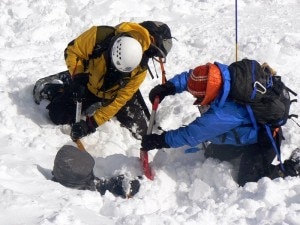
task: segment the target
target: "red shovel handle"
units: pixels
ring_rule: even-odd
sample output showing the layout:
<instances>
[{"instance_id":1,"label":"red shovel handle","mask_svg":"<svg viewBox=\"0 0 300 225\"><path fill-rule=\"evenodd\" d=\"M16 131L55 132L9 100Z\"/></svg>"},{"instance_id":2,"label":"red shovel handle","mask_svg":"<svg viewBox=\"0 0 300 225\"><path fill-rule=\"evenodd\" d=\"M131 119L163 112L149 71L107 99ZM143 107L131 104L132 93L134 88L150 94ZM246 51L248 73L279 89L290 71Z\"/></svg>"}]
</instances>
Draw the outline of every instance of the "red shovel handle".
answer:
<instances>
[{"instance_id":1,"label":"red shovel handle","mask_svg":"<svg viewBox=\"0 0 300 225\"><path fill-rule=\"evenodd\" d=\"M157 111L160 100L159 96L156 96L152 105L152 110L156 112ZM153 128L152 126L151 130Z\"/></svg>"},{"instance_id":2,"label":"red shovel handle","mask_svg":"<svg viewBox=\"0 0 300 225\"><path fill-rule=\"evenodd\" d=\"M148 153L149 152L145 151L140 150L140 157L143 170L144 174L148 179L153 180L154 178L154 173L153 173L148 161Z\"/></svg>"},{"instance_id":3,"label":"red shovel handle","mask_svg":"<svg viewBox=\"0 0 300 225\"><path fill-rule=\"evenodd\" d=\"M148 152L141 149L140 152L140 157L143 170L145 175L148 179L153 180L154 178L154 174L149 165L148 158ZM160 101L159 96L156 96L152 106L152 110L150 118L149 125L147 131L147 135L151 134L153 129L153 125L155 120L156 113Z\"/></svg>"}]
</instances>

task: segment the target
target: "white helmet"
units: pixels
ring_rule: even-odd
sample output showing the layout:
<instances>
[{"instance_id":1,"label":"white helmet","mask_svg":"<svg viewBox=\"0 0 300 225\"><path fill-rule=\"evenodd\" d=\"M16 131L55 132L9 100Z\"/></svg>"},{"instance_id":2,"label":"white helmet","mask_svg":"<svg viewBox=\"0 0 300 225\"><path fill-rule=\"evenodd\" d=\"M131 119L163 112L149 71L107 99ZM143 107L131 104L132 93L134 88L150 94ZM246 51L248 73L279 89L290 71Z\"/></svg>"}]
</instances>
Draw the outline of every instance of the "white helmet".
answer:
<instances>
[{"instance_id":1,"label":"white helmet","mask_svg":"<svg viewBox=\"0 0 300 225\"><path fill-rule=\"evenodd\" d=\"M142 56L142 47L140 43L135 39L130 37L124 36L117 38L114 43L111 50L111 54L112 62L116 69L122 72L130 72L134 70L139 64L141 62Z\"/></svg>"}]
</instances>

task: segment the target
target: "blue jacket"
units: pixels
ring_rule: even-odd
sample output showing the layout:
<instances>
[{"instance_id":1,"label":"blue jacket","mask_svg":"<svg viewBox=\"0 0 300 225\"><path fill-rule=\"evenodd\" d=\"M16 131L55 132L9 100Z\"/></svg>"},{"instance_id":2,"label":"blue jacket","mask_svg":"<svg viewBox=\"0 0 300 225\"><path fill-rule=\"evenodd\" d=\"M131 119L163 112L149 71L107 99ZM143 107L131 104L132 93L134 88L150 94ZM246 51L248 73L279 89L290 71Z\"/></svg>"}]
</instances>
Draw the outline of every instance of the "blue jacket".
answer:
<instances>
[{"instance_id":1,"label":"blue jacket","mask_svg":"<svg viewBox=\"0 0 300 225\"><path fill-rule=\"evenodd\" d=\"M195 146L205 141L208 141L215 144L221 144L244 145L252 144L257 142L257 132L252 123L246 107L236 103L228 97L230 86L230 74L227 65L215 63L219 68L221 72L223 80L223 87L218 97L212 102L209 110L199 117L198 117L187 126L166 132L165 141L169 146L174 148L186 145L191 146ZM175 85L177 94L187 90L187 81L191 71L187 71L177 75L175 75L172 79L168 80ZM238 134L239 142L237 140L236 134Z\"/></svg>"}]
</instances>

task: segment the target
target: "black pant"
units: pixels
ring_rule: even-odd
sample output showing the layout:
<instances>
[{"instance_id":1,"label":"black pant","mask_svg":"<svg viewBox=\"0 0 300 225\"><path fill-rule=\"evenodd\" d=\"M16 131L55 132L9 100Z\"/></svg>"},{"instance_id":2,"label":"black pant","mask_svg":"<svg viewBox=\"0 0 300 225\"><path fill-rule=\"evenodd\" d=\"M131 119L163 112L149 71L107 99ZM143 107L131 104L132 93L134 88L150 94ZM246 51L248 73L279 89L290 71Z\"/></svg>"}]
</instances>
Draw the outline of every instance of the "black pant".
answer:
<instances>
[{"instance_id":1,"label":"black pant","mask_svg":"<svg viewBox=\"0 0 300 225\"><path fill-rule=\"evenodd\" d=\"M216 158L222 161L230 161L234 160L237 162L237 166L238 173L237 178L237 182L240 186L244 186L248 182L257 182L261 178L266 176L272 179L278 177L278 166L271 165L276 155L272 145L269 144L265 145L257 144L253 144L245 146L221 145L210 144L205 151L205 156L208 157Z\"/></svg>"},{"instance_id":2,"label":"black pant","mask_svg":"<svg viewBox=\"0 0 300 225\"><path fill-rule=\"evenodd\" d=\"M147 130L147 118L144 111L141 101L138 97L138 93L136 93L118 112L115 116L121 124L121 125L130 130L135 138L140 139L142 135L146 134ZM51 120L54 124L71 124L75 122L76 104L71 92L66 88L63 93L60 94L53 98L49 105L46 107L49 111L49 116ZM87 90L86 95L82 101L82 110L83 114L91 105L104 101L97 97ZM102 102L103 104L107 104L107 102Z\"/></svg>"}]
</instances>

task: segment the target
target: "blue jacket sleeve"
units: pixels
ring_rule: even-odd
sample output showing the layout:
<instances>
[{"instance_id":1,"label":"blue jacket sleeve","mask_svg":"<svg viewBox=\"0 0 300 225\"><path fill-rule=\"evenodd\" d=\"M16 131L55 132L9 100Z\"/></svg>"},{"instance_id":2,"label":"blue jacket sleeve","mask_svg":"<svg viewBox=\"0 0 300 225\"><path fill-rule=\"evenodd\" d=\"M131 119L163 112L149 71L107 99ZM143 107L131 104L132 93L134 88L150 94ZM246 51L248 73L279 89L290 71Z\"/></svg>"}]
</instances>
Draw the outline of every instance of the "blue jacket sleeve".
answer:
<instances>
[{"instance_id":1,"label":"blue jacket sleeve","mask_svg":"<svg viewBox=\"0 0 300 225\"><path fill-rule=\"evenodd\" d=\"M187 90L187 81L189 77L191 69L190 71L186 71L181 73L174 76L173 78L169 79L169 82L173 83L176 89L176 93L180 93Z\"/></svg>"},{"instance_id":2,"label":"blue jacket sleeve","mask_svg":"<svg viewBox=\"0 0 300 225\"><path fill-rule=\"evenodd\" d=\"M187 126L166 132L165 141L169 146L174 148L184 146L184 145L195 146L205 141L210 141L213 143L220 144L223 134L226 134L226 142L222 144L233 144L237 142L234 136L230 130L241 127L243 129L238 131L243 135L242 139L243 144L254 142L256 139L256 133L253 133L253 128L249 125L251 122L247 112L246 108L242 106L231 101L225 103L224 107L220 108L213 108L216 106L212 104L211 109L204 114L200 117L198 117L191 123Z\"/></svg>"}]
</instances>

